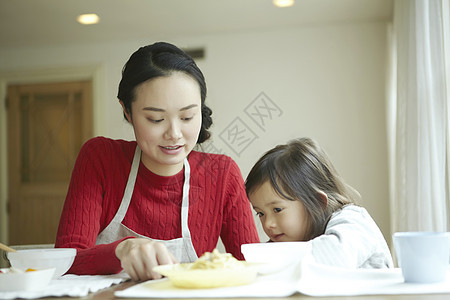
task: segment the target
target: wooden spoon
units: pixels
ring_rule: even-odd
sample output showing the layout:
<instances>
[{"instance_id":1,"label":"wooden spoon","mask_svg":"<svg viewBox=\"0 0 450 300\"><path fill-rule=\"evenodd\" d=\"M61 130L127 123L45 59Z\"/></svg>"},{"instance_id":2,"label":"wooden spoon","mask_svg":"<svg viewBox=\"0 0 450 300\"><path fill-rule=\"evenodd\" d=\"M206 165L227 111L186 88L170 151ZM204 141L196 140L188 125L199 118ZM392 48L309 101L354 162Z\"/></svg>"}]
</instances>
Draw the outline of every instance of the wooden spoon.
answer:
<instances>
[{"instance_id":1,"label":"wooden spoon","mask_svg":"<svg viewBox=\"0 0 450 300\"><path fill-rule=\"evenodd\" d=\"M2 243L0 243L0 249L8 252L17 252L16 250Z\"/></svg>"}]
</instances>

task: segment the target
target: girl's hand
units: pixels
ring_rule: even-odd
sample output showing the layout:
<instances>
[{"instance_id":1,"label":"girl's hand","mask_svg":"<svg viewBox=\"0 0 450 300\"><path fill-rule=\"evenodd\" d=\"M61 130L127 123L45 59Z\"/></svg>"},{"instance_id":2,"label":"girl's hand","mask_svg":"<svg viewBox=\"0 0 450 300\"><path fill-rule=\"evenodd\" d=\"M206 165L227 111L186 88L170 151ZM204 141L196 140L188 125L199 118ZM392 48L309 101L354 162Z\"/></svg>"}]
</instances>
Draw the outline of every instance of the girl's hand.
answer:
<instances>
[{"instance_id":1,"label":"girl's hand","mask_svg":"<svg viewBox=\"0 0 450 300\"><path fill-rule=\"evenodd\" d=\"M133 238L131 239L127 239L118 244L115 251L117 258L121 261L121 265L125 272L129 274L134 281L154 279L162 278L162 275L153 271L153 267L158 265L178 263L177 259L173 255L166 247L163 243L157 242L143 238Z\"/></svg>"}]
</instances>

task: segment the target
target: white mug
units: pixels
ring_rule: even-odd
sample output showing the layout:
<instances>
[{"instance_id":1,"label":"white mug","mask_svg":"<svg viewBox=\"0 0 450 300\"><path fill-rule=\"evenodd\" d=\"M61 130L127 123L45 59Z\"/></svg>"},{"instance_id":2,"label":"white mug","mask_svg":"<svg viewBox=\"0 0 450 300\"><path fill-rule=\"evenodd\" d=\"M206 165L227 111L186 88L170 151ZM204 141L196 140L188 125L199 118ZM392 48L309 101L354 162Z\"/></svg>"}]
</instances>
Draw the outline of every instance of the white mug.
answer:
<instances>
[{"instance_id":1,"label":"white mug","mask_svg":"<svg viewBox=\"0 0 450 300\"><path fill-rule=\"evenodd\" d=\"M445 280L449 264L450 252L450 234L445 232L398 232L393 234L393 240L398 263L405 281L411 283L430 283L441 282Z\"/></svg>"}]
</instances>

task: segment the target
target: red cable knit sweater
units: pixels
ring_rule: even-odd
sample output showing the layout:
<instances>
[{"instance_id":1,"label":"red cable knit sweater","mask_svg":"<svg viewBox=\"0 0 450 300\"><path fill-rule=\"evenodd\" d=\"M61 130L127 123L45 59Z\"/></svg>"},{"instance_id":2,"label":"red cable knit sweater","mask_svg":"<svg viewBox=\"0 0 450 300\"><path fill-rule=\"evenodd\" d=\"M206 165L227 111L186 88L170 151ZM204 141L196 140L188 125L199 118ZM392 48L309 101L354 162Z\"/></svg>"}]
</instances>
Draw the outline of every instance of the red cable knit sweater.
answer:
<instances>
[{"instance_id":1,"label":"red cable knit sweater","mask_svg":"<svg viewBox=\"0 0 450 300\"><path fill-rule=\"evenodd\" d=\"M115 248L120 241L104 245L95 245L97 236L110 222L116 213L123 197L136 145L134 142L97 137L90 140L82 147L75 165L59 225L55 247L72 247L78 249L74 263L68 273L79 274L111 274L121 271L120 261L115 257ZM192 151L188 158L191 170L188 224L191 233L193 245L198 256L215 248L220 235L227 251L239 259L243 259L240 249L241 244L259 242L258 236L240 170L232 159L223 155L208 154ZM131 202L123 222L125 226L140 234L151 238L165 240L181 237L181 205L184 176L183 170L174 176L166 177L158 176L147 169L141 161Z\"/></svg>"}]
</instances>

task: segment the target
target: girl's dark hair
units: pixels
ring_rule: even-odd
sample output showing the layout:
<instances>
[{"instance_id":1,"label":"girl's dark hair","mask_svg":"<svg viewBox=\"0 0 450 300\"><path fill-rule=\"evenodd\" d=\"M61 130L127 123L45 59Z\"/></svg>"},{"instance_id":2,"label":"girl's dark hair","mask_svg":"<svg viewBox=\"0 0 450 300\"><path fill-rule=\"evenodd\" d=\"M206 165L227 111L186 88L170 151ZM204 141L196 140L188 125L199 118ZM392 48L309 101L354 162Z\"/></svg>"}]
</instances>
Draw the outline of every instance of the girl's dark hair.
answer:
<instances>
[{"instance_id":1,"label":"girl's dark hair","mask_svg":"<svg viewBox=\"0 0 450 300\"><path fill-rule=\"evenodd\" d=\"M198 145L209 139L211 135L208 130L212 124L212 111L205 103L207 90L205 79L201 71L196 64L192 57L177 47L171 44L163 42L158 42L150 45L142 47L132 54L124 66L122 72L122 78L119 84L118 93L118 99L123 102L126 111L131 115L131 105L135 100L135 94L137 86L144 82L154 78L171 75L174 71L182 72L191 76L198 82L201 96L201 102L202 124L197 142Z\"/></svg>"},{"instance_id":2,"label":"girl's dark hair","mask_svg":"<svg viewBox=\"0 0 450 300\"><path fill-rule=\"evenodd\" d=\"M312 239L324 233L327 224L333 212L337 211L347 204L356 203L359 197L359 193L348 185L344 181L338 174L327 155L316 142L308 138L299 138L291 141L284 145L279 145L265 153L257 162L251 170L245 182L247 195L249 195L264 183L269 180L276 193L287 200L297 200L302 201L312 221L310 235L307 240ZM328 198L326 205L318 192L324 192Z\"/></svg>"}]
</instances>

